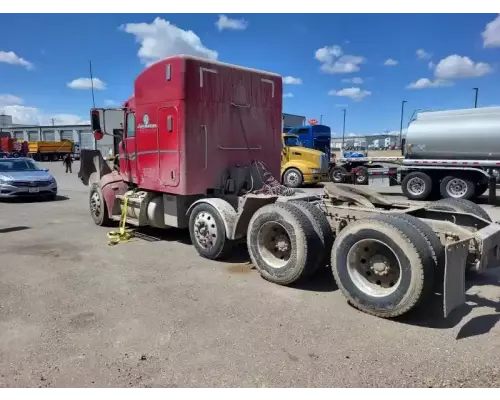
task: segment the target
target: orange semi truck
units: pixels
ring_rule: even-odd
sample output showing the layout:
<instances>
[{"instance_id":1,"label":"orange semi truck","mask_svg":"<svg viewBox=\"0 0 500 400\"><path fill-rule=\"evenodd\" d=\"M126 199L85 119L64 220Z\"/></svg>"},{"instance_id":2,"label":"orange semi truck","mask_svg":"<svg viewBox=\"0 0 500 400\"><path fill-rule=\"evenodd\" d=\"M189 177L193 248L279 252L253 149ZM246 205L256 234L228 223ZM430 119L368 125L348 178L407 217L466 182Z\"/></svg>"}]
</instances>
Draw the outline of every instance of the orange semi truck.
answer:
<instances>
[{"instance_id":1,"label":"orange semi truck","mask_svg":"<svg viewBox=\"0 0 500 400\"><path fill-rule=\"evenodd\" d=\"M28 142L28 156L31 157L37 161L55 161L60 160L67 154L73 155L73 142L69 140L63 141L38 141Z\"/></svg>"}]
</instances>

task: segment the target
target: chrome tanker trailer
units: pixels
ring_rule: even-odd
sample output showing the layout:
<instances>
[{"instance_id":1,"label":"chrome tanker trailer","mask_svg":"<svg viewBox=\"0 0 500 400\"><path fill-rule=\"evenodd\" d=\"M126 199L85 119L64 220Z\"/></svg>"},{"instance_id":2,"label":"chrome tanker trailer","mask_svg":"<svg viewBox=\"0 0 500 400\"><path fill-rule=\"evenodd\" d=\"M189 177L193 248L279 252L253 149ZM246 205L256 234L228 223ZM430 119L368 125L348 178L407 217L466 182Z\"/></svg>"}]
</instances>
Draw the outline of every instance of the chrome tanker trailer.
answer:
<instances>
[{"instance_id":1,"label":"chrome tanker trailer","mask_svg":"<svg viewBox=\"0 0 500 400\"><path fill-rule=\"evenodd\" d=\"M500 169L500 107L478 108L428 112L422 112L409 124L404 149L403 167L400 169L402 190L406 197L413 200L425 200L431 198L451 198L472 199L483 194L491 187L493 194Z\"/></svg>"}]
</instances>

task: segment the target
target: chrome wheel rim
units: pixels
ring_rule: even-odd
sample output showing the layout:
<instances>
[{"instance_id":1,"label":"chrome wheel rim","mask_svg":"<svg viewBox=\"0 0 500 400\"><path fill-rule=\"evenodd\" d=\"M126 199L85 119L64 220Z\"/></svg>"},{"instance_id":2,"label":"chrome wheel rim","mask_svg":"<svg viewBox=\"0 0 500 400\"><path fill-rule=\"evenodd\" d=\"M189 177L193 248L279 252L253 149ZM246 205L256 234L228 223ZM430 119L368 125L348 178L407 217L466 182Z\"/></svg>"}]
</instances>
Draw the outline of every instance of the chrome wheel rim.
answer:
<instances>
[{"instance_id":1,"label":"chrome wheel rim","mask_svg":"<svg viewBox=\"0 0 500 400\"><path fill-rule=\"evenodd\" d=\"M289 236L284 227L280 223L273 221L265 223L261 226L257 235L257 249L264 262L271 267L277 269L284 267L291 257L292 251L292 244Z\"/></svg>"},{"instance_id":2,"label":"chrome wheel rim","mask_svg":"<svg viewBox=\"0 0 500 400\"><path fill-rule=\"evenodd\" d=\"M384 243L375 239L364 239L354 244L349 251L347 255L347 267L349 276L353 283L359 290L368 295L374 297L383 297L394 293L401 283L401 273L402 269L398 258L392 249Z\"/></svg>"},{"instance_id":3,"label":"chrome wheel rim","mask_svg":"<svg viewBox=\"0 0 500 400\"><path fill-rule=\"evenodd\" d=\"M293 171L289 171L291 172L288 172L286 178L286 182L291 185L296 185L300 180L300 178L297 172Z\"/></svg>"},{"instance_id":4,"label":"chrome wheel rim","mask_svg":"<svg viewBox=\"0 0 500 400\"><path fill-rule=\"evenodd\" d=\"M425 190L425 183L422 179L418 177L414 177L409 180L407 184L407 188L409 193L415 196L421 195Z\"/></svg>"},{"instance_id":5,"label":"chrome wheel rim","mask_svg":"<svg viewBox=\"0 0 500 400\"><path fill-rule=\"evenodd\" d=\"M460 198L464 196L466 194L468 187L467 183L463 180L458 178L454 178L447 183L446 187L446 191L451 197L456 198Z\"/></svg>"},{"instance_id":6,"label":"chrome wheel rim","mask_svg":"<svg viewBox=\"0 0 500 400\"><path fill-rule=\"evenodd\" d=\"M98 192L96 190L92 195L90 201L90 209L93 215L97 217L99 217L101 213L101 208L102 206L101 199Z\"/></svg>"},{"instance_id":7,"label":"chrome wheel rim","mask_svg":"<svg viewBox=\"0 0 500 400\"><path fill-rule=\"evenodd\" d=\"M334 171L332 175L333 175L333 180L338 182L342 181L343 177L343 173L341 171L337 170L335 171Z\"/></svg>"},{"instance_id":8,"label":"chrome wheel rim","mask_svg":"<svg viewBox=\"0 0 500 400\"><path fill-rule=\"evenodd\" d=\"M204 249L209 250L214 247L218 237L217 232L217 226L216 222L214 218L209 212L205 211L200 211L196 216L194 222L194 228L195 238L198 244Z\"/></svg>"}]
</instances>

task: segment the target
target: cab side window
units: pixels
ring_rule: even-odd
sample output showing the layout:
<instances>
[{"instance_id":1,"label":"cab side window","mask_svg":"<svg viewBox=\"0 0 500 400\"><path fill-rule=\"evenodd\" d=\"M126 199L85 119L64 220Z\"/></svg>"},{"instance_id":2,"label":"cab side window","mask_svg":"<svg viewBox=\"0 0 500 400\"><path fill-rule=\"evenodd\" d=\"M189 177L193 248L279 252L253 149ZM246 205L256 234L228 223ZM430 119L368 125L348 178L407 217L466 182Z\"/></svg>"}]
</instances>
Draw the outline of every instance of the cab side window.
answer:
<instances>
[{"instance_id":1,"label":"cab side window","mask_svg":"<svg viewBox=\"0 0 500 400\"><path fill-rule=\"evenodd\" d=\"M135 114L133 113L128 113L127 115L127 119L126 123L127 127L126 126L127 131L126 135L128 139L129 138L135 137L135 128L136 130L135 123Z\"/></svg>"}]
</instances>

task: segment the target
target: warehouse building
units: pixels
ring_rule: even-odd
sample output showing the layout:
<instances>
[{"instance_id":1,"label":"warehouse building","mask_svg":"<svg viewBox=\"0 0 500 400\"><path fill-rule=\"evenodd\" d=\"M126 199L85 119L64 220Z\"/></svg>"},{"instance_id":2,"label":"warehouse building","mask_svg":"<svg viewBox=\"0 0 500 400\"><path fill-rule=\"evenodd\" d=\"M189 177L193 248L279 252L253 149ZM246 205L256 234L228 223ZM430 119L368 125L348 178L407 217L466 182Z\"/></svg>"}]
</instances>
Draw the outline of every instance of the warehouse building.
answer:
<instances>
[{"instance_id":1,"label":"warehouse building","mask_svg":"<svg viewBox=\"0 0 500 400\"><path fill-rule=\"evenodd\" d=\"M374 135L354 136L345 136L344 141L345 146L354 147L364 147L366 146L371 149L386 149L392 146L396 146L399 141L399 136L391 134L372 134ZM332 137L331 142L331 146L332 150L340 150L342 146L342 137Z\"/></svg>"}]
</instances>

